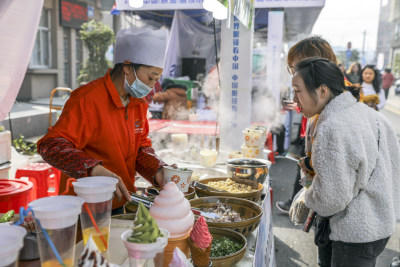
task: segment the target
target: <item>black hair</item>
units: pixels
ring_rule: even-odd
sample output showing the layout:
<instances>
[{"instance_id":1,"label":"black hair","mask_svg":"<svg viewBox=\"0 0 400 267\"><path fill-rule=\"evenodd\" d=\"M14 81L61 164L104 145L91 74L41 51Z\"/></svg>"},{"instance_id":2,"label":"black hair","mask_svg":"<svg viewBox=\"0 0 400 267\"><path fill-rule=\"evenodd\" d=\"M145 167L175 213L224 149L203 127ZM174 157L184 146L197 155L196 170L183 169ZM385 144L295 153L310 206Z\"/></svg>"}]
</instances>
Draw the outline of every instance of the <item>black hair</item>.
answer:
<instances>
[{"instance_id":1,"label":"black hair","mask_svg":"<svg viewBox=\"0 0 400 267\"><path fill-rule=\"evenodd\" d=\"M346 90L350 91L354 97L358 100L360 99L360 87L352 85L346 87L344 81L344 76L342 72L336 64L336 63L324 58L316 57L312 57L301 60L296 66L296 73L298 73L304 81L306 89L315 100L316 98L316 89L322 85L324 85L329 88L335 98Z\"/></svg>"},{"instance_id":2,"label":"black hair","mask_svg":"<svg viewBox=\"0 0 400 267\"><path fill-rule=\"evenodd\" d=\"M390 73L391 73L391 69L389 68L385 68L385 72Z\"/></svg>"},{"instance_id":3,"label":"black hair","mask_svg":"<svg viewBox=\"0 0 400 267\"><path fill-rule=\"evenodd\" d=\"M121 76L123 73L123 66L129 66L134 68L136 72L140 67L152 67L147 65L142 64L130 63L116 63L113 68L110 72L110 75L112 79L116 79L114 78Z\"/></svg>"},{"instance_id":4,"label":"black hair","mask_svg":"<svg viewBox=\"0 0 400 267\"><path fill-rule=\"evenodd\" d=\"M381 76L379 72L375 67L374 65L366 65L362 70L360 76L360 84L362 84L363 80L362 76L364 71L368 68L373 70L375 75L373 82L372 80L372 85L377 95L378 93L379 95L381 83Z\"/></svg>"}]
</instances>

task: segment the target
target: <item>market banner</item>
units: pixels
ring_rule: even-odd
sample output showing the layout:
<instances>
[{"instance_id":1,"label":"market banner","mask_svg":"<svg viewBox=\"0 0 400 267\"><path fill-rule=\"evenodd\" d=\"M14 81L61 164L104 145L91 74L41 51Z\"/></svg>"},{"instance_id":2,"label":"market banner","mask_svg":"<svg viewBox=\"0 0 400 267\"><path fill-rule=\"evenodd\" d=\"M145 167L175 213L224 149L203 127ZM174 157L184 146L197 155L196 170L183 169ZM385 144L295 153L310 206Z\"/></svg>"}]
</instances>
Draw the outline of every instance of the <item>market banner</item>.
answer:
<instances>
[{"instance_id":1,"label":"market banner","mask_svg":"<svg viewBox=\"0 0 400 267\"><path fill-rule=\"evenodd\" d=\"M18 94L26 72L33 48L42 11L43 4L43 0L30 1L22 0L2 0L0 3L0 35L3 41L0 44L0 56L1 60L0 65L0 121L4 120L10 111Z\"/></svg>"},{"instance_id":2,"label":"market banner","mask_svg":"<svg viewBox=\"0 0 400 267\"><path fill-rule=\"evenodd\" d=\"M267 75L266 79L267 87L275 99L277 106L279 107L280 100L281 78L281 59L282 45L284 30L284 11L268 11L268 25L274 25L274 27L268 27L267 48Z\"/></svg>"},{"instance_id":3,"label":"market banner","mask_svg":"<svg viewBox=\"0 0 400 267\"><path fill-rule=\"evenodd\" d=\"M219 108L218 112L219 120L218 118L220 132L221 148L226 151L235 150L239 150L242 143L242 131L250 125L251 111L252 70L253 38L253 30L245 27L235 15L232 20L232 24L229 30L226 26L226 20L222 21L221 30L221 37L223 41L221 44L221 75L220 80L221 82Z\"/></svg>"},{"instance_id":4,"label":"market banner","mask_svg":"<svg viewBox=\"0 0 400 267\"><path fill-rule=\"evenodd\" d=\"M246 10L249 3L254 4L254 8L268 8L301 7L323 7L325 4L325 0L230 0L235 4L231 6L235 6L236 1L237 10L232 12L232 13L240 16L240 20L244 19L252 14L247 12ZM129 5L129 0L116 0L116 8L119 10L178 10L199 9L203 9L203 0L143 0L143 6L139 8L134 8ZM251 18L247 21L253 20ZM244 10L243 7L247 7Z\"/></svg>"},{"instance_id":5,"label":"market banner","mask_svg":"<svg viewBox=\"0 0 400 267\"><path fill-rule=\"evenodd\" d=\"M253 0L231 0L233 1L232 10L232 14L238 18L240 22L242 22L249 30L252 26L252 18L254 6L253 4Z\"/></svg>"},{"instance_id":6,"label":"market banner","mask_svg":"<svg viewBox=\"0 0 400 267\"><path fill-rule=\"evenodd\" d=\"M323 7L325 4L325 0L253 0L255 1L254 6L255 4L255 8L286 8L305 7Z\"/></svg>"}]
</instances>

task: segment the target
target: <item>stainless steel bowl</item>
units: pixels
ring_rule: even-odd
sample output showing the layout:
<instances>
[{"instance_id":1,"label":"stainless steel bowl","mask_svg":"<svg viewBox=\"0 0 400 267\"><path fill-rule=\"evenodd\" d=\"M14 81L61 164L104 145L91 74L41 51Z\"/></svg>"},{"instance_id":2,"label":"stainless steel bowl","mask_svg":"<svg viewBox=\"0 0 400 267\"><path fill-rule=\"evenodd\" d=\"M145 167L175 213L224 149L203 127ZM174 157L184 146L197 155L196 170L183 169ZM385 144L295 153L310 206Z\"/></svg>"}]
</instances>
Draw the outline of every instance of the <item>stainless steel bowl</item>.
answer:
<instances>
[{"instance_id":1,"label":"stainless steel bowl","mask_svg":"<svg viewBox=\"0 0 400 267\"><path fill-rule=\"evenodd\" d=\"M271 163L267 160L259 159L240 158L238 159L232 159L227 162L227 173L229 178L230 176L233 180L250 185L254 188L258 188L258 183L263 184L265 181L269 171L268 167Z\"/></svg>"}]
</instances>

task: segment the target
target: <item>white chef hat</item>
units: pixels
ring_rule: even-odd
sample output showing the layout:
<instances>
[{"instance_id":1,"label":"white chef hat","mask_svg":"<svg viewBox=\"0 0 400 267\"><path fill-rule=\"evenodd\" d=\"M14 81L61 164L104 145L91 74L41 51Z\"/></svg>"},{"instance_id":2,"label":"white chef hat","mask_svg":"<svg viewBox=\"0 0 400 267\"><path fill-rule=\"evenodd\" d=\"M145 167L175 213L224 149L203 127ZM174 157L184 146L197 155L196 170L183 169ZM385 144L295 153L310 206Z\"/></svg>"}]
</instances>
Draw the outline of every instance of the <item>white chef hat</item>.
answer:
<instances>
[{"instance_id":1,"label":"white chef hat","mask_svg":"<svg viewBox=\"0 0 400 267\"><path fill-rule=\"evenodd\" d=\"M114 55L114 64L123 63L125 60L129 60L137 64L142 64L162 68L164 67L164 63L168 32L166 29L154 30L156 31L140 28L134 28L132 27L118 31L116 39L116 43Z\"/></svg>"}]
</instances>

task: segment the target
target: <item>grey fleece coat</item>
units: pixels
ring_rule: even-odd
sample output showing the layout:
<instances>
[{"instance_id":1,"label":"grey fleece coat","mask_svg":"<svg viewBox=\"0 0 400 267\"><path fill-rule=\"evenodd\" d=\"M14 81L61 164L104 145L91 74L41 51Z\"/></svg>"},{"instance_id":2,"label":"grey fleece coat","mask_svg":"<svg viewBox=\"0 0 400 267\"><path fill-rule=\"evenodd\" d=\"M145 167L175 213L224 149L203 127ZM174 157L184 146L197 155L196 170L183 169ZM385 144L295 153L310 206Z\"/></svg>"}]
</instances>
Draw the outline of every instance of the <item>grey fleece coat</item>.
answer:
<instances>
[{"instance_id":1,"label":"grey fleece coat","mask_svg":"<svg viewBox=\"0 0 400 267\"><path fill-rule=\"evenodd\" d=\"M314 134L314 141L312 151L312 162L316 174L310 188L306 191L305 202L308 207L322 216L331 216L330 221L331 232L330 239L336 241L359 243L371 242L391 236L394 232L396 219L400 219L400 157L399 144L394 129L383 115L362 103L358 103L350 93L346 92L336 97L327 104L318 119ZM379 151L378 148L378 135L379 137Z\"/></svg>"}]
</instances>

